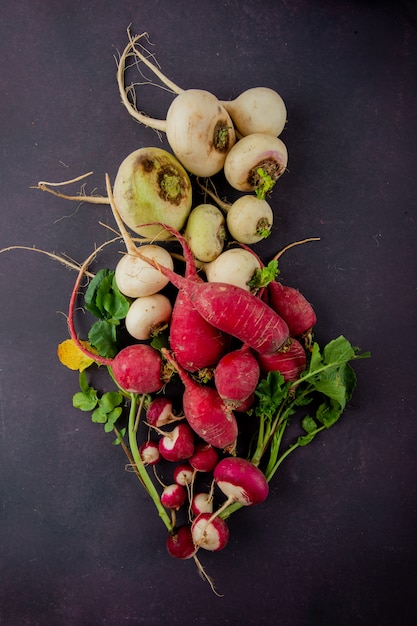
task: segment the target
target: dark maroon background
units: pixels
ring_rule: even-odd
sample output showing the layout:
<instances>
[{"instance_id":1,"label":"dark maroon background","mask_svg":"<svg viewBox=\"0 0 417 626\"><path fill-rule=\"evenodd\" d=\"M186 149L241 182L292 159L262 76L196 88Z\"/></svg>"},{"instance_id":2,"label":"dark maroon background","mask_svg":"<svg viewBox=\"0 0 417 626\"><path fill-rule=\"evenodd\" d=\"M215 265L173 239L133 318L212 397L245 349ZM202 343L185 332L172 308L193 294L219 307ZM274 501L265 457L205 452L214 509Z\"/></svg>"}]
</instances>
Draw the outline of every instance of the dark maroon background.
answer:
<instances>
[{"instance_id":1,"label":"dark maroon background","mask_svg":"<svg viewBox=\"0 0 417 626\"><path fill-rule=\"evenodd\" d=\"M322 241L294 249L281 260L282 279L300 288L314 304L318 315L316 338L323 343L343 332L354 344L372 352L372 360L357 364L358 387L348 411L334 428L287 460L273 481L269 500L259 507L242 511L230 520L231 541L223 553L203 555L202 560L223 596L219 599L199 577L192 562L176 562L165 553L165 533L151 502L124 468L123 451L111 445L111 437L70 405L78 377L58 364L55 346L67 336L65 315L74 274L41 254L16 250L0 256L1 346L1 485L0 622L6 626L56 626L146 624L237 624L301 626L409 626L416 619L416 446L417 442L416 327L416 70L417 50L416 19L411 2L228 0L89 1L19 0L2 2L0 11L1 85L0 247L19 244L67 254L79 262L109 234L97 221L113 223L108 209L61 201L29 188L40 180L65 180L94 169L86 189L104 193L104 172L114 177L119 163L133 148L161 144L153 131L135 124L119 102L113 55L125 46L127 25L135 32L148 31L162 70L182 87L208 88L222 99L234 98L245 88L263 84L279 90L288 106L288 126L282 136L289 149L289 169L274 192L272 201L276 217L273 236L258 249L265 257L295 239L318 235ZM141 105L149 114L164 117L170 98L169 93L144 89Z\"/></svg>"}]
</instances>

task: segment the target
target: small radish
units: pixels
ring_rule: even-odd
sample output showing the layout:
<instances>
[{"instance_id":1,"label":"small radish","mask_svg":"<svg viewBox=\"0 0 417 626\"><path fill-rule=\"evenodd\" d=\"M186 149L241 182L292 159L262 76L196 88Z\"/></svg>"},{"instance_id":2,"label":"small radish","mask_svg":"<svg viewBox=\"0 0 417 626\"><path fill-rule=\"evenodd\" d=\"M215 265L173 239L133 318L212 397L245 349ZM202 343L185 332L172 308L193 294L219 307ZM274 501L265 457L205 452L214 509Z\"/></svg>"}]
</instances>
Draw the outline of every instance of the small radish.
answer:
<instances>
[{"instance_id":1,"label":"small radish","mask_svg":"<svg viewBox=\"0 0 417 626\"><path fill-rule=\"evenodd\" d=\"M191 531L191 525L185 524L174 529L174 531L169 534L166 544L168 552L173 558L186 559L194 557L198 549L194 544Z\"/></svg>"},{"instance_id":2,"label":"small radish","mask_svg":"<svg viewBox=\"0 0 417 626\"><path fill-rule=\"evenodd\" d=\"M198 516L202 513L207 513L212 514L213 510L213 498L210 493L202 492L198 492L192 497L191 506L191 511L194 516Z\"/></svg>"},{"instance_id":3,"label":"small radish","mask_svg":"<svg viewBox=\"0 0 417 626\"><path fill-rule=\"evenodd\" d=\"M295 288L283 285L277 281L272 281L267 287L268 304L286 321L291 337L297 337L309 334L316 323L317 319L315 312L312 306L303 295Z\"/></svg>"},{"instance_id":4,"label":"small radish","mask_svg":"<svg viewBox=\"0 0 417 626\"><path fill-rule=\"evenodd\" d=\"M135 339L145 341L151 339L159 334L168 327L172 312L172 306L168 297L159 293L149 295L140 297L135 299L130 306L125 319L125 324L127 332Z\"/></svg>"},{"instance_id":5,"label":"small radish","mask_svg":"<svg viewBox=\"0 0 417 626\"><path fill-rule=\"evenodd\" d=\"M162 348L162 354L176 369L180 376L185 388L183 396L183 411L189 425L205 442L217 448L230 450L234 449L238 433L237 423L232 410L228 408L215 389L207 386L202 385L193 380L166 349Z\"/></svg>"},{"instance_id":6,"label":"small radish","mask_svg":"<svg viewBox=\"0 0 417 626\"><path fill-rule=\"evenodd\" d=\"M237 190L245 192L255 192L258 197L264 198L267 193L271 192L277 181L287 169L288 155L286 145L277 137L262 133L255 133L246 136L239 140L231 149L227 155L224 165L224 174L229 184Z\"/></svg>"},{"instance_id":7,"label":"small radish","mask_svg":"<svg viewBox=\"0 0 417 626\"><path fill-rule=\"evenodd\" d=\"M266 376L269 372L278 371L282 374L285 382L297 380L306 368L306 351L301 343L292 337L283 349L273 354L263 355L256 355L263 375Z\"/></svg>"},{"instance_id":8,"label":"small radish","mask_svg":"<svg viewBox=\"0 0 417 626\"><path fill-rule=\"evenodd\" d=\"M225 283L238 286L245 290L250 291L249 283L257 270L261 267L255 255L244 249L239 247L235 248L231 248L223 252L215 259L211 262L203 265L208 282Z\"/></svg>"},{"instance_id":9,"label":"small radish","mask_svg":"<svg viewBox=\"0 0 417 626\"><path fill-rule=\"evenodd\" d=\"M219 457L217 450L211 445L206 443L198 443L195 447L193 454L189 457L188 461L195 471L204 472L211 472L217 464Z\"/></svg>"},{"instance_id":10,"label":"small radish","mask_svg":"<svg viewBox=\"0 0 417 626\"><path fill-rule=\"evenodd\" d=\"M139 453L142 460L144 464L149 465L154 465L159 463L161 456L159 450L158 444L152 441L147 441L142 444L139 448Z\"/></svg>"},{"instance_id":11,"label":"small radish","mask_svg":"<svg viewBox=\"0 0 417 626\"><path fill-rule=\"evenodd\" d=\"M195 472L191 466L188 462L186 463L181 463L175 468L173 473L174 481L179 485L184 486L188 486L192 484Z\"/></svg>"},{"instance_id":12,"label":"small radish","mask_svg":"<svg viewBox=\"0 0 417 626\"><path fill-rule=\"evenodd\" d=\"M246 506L258 504L262 502L267 498L269 490L268 483L262 471L248 460L238 457L226 457L219 462L214 470L213 475L215 482L223 493L227 496L227 500L222 507L223 509L230 504L236 502Z\"/></svg>"},{"instance_id":13,"label":"small radish","mask_svg":"<svg viewBox=\"0 0 417 626\"><path fill-rule=\"evenodd\" d=\"M184 234L189 247L192 253L199 261L207 263L212 261L222 252L226 238L225 220L221 211L215 206L211 204L201 204L193 208L188 218Z\"/></svg>"},{"instance_id":14,"label":"small radish","mask_svg":"<svg viewBox=\"0 0 417 626\"><path fill-rule=\"evenodd\" d=\"M187 497L187 493L185 489L181 486L176 483L174 483L164 487L161 496L161 501L164 506L169 509L177 511L182 507L185 502Z\"/></svg>"},{"instance_id":15,"label":"small radish","mask_svg":"<svg viewBox=\"0 0 417 626\"><path fill-rule=\"evenodd\" d=\"M176 416L173 412L173 408L172 401L163 395L154 399L149 405L146 410L146 420L149 425L159 427L166 425L184 418L181 416Z\"/></svg>"},{"instance_id":16,"label":"small radish","mask_svg":"<svg viewBox=\"0 0 417 626\"><path fill-rule=\"evenodd\" d=\"M196 517L192 524L191 529L194 545L209 551L217 551L221 550L227 545L229 538L229 530L225 521L219 517L214 517L208 513L202 513Z\"/></svg>"},{"instance_id":17,"label":"small radish","mask_svg":"<svg viewBox=\"0 0 417 626\"><path fill-rule=\"evenodd\" d=\"M220 396L227 402L231 402L239 404L245 401L254 392L260 377L260 369L258 361L246 343L242 348L228 353L220 360L215 369L214 378L215 386Z\"/></svg>"},{"instance_id":18,"label":"small radish","mask_svg":"<svg viewBox=\"0 0 417 626\"><path fill-rule=\"evenodd\" d=\"M151 295L160 291L166 286L169 281L156 269L151 266L133 253L128 251L118 262L115 269L115 281L120 291L127 297L134 298ZM141 254L154 259L156 263L161 263L173 269L174 268L172 257L166 249L154 244L141 245Z\"/></svg>"},{"instance_id":19,"label":"small radish","mask_svg":"<svg viewBox=\"0 0 417 626\"><path fill-rule=\"evenodd\" d=\"M170 433L165 433L159 441L159 450L162 457L169 461L180 461L188 458L193 454L194 448L194 434L190 427L185 423L179 423Z\"/></svg>"},{"instance_id":20,"label":"small radish","mask_svg":"<svg viewBox=\"0 0 417 626\"><path fill-rule=\"evenodd\" d=\"M239 134L243 136L255 133L264 133L277 136L281 134L285 126L287 118L287 112L285 104L281 96L275 91L266 87L256 87L245 90L235 100L227 102L221 102L229 113Z\"/></svg>"}]
</instances>

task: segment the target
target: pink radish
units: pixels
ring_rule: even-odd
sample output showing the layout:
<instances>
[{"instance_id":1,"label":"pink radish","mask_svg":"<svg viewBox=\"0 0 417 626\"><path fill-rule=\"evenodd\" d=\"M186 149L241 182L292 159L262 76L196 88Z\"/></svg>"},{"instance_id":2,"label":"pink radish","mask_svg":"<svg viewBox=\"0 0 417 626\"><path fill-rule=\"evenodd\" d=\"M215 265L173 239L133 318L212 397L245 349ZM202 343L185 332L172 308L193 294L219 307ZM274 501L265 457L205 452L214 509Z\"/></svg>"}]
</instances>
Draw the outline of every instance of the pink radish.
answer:
<instances>
[{"instance_id":1,"label":"pink radish","mask_svg":"<svg viewBox=\"0 0 417 626\"><path fill-rule=\"evenodd\" d=\"M187 423L180 423L170 432L165 434L159 441L159 450L162 457L169 461L180 461L188 458L193 454L194 448L194 434Z\"/></svg>"},{"instance_id":2,"label":"pink radish","mask_svg":"<svg viewBox=\"0 0 417 626\"><path fill-rule=\"evenodd\" d=\"M219 462L214 470L213 476L216 483L222 492L227 496L227 500L221 508L222 510L227 506L235 502L245 506L253 505L261 503L267 498L269 490L268 483L262 471L248 460L238 457L226 457Z\"/></svg>"},{"instance_id":3,"label":"pink radish","mask_svg":"<svg viewBox=\"0 0 417 626\"><path fill-rule=\"evenodd\" d=\"M240 403L247 399L254 391L258 383L260 375L260 368L257 360L246 343L242 348L228 353L220 360L215 369L214 380L216 388L220 396L227 402L235 402Z\"/></svg>"},{"instance_id":4,"label":"pink radish","mask_svg":"<svg viewBox=\"0 0 417 626\"><path fill-rule=\"evenodd\" d=\"M297 380L306 368L306 351L298 340L291 338L284 349L273 354L261 355L257 356L263 376L272 371L279 371L282 375L285 381L293 381Z\"/></svg>"},{"instance_id":5,"label":"pink radish","mask_svg":"<svg viewBox=\"0 0 417 626\"><path fill-rule=\"evenodd\" d=\"M208 513L211 515L213 511L213 498L211 494L203 492L199 492L194 495L191 502L191 511L195 517L196 516L202 513Z\"/></svg>"},{"instance_id":6,"label":"pink radish","mask_svg":"<svg viewBox=\"0 0 417 626\"><path fill-rule=\"evenodd\" d=\"M147 441L140 446L139 451L140 456L144 464L149 465L154 465L159 462L161 457L158 446L155 442L151 441Z\"/></svg>"},{"instance_id":7,"label":"pink radish","mask_svg":"<svg viewBox=\"0 0 417 626\"><path fill-rule=\"evenodd\" d=\"M295 288L283 285L277 281L272 281L267 287L268 298L269 306L273 309L284 319L288 326L290 335L294 337L305 335L310 333L317 320L316 315L312 306L302 294Z\"/></svg>"},{"instance_id":8,"label":"pink radish","mask_svg":"<svg viewBox=\"0 0 417 626\"><path fill-rule=\"evenodd\" d=\"M179 485L184 486L188 486L192 483L194 475L194 470L188 462L186 463L182 463L178 465L175 469L173 474L175 482Z\"/></svg>"},{"instance_id":9,"label":"pink radish","mask_svg":"<svg viewBox=\"0 0 417 626\"><path fill-rule=\"evenodd\" d=\"M149 405L146 411L146 420L149 425L152 426L160 427L173 422L183 419L183 416L176 416L173 412L172 401L166 397L156 397Z\"/></svg>"},{"instance_id":10,"label":"pink radish","mask_svg":"<svg viewBox=\"0 0 417 626\"><path fill-rule=\"evenodd\" d=\"M184 524L175 529L168 537L166 545L169 553L173 558L186 559L194 557L198 549L194 544L191 531L191 526L187 524Z\"/></svg>"},{"instance_id":11,"label":"pink radish","mask_svg":"<svg viewBox=\"0 0 417 626\"><path fill-rule=\"evenodd\" d=\"M195 471L206 472L211 472L217 464L219 457L217 450L211 445L206 443L198 443L195 447L193 455L189 457L188 461Z\"/></svg>"},{"instance_id":12,"label":"pink radish","mask_svg":"<svg viewBox=\"0 0 417 626\"><path fill-rule=\"evenodd\" d=\"M162 352L165 357L176 369L185 387L183 398L183 408L185 416L192 429L206 442L217 448L230 450L234 448L238 432L237 423L233 412L228 408L215 389L200 384L193 380L187 373L175 360L168 350L162 348Z\"/></svg>"},{"instance_id":13,"label":"pink radish","mask_svg":"<svg viewBox=\"0 0 417 626\"><path fill-rule=\"evenodd\" d=\"M229 537L229 530L225 521L219 517L214 517L209 513L202 513L196 517L192 524L191 529L194 545L210 551L218 551L222 549L227 545Z\"/></svg>"},{"instance_id":14,"label":"pink radish","mask_svg":"<svg viewBox=\"0 0 417 626\"><path fill-rule=\"evenodd\" d=\"M187 497L187 493L183 486L173 483L164 487L163 491L161 495L161 501L164 506L169 509L177 511L181 508L185 502Z\"/></svg>"}]
</instances>

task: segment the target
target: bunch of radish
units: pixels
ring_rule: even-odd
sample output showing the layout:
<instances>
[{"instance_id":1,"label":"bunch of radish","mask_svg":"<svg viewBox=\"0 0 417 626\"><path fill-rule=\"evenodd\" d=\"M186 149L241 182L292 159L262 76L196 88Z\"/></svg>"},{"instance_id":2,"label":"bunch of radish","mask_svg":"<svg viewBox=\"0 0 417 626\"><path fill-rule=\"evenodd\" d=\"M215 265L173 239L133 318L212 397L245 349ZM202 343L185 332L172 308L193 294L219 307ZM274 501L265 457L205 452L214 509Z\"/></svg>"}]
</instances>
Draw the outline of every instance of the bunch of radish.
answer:
<instances>
[{"instance_id":1,"label":"bunch of radish","mask_svg":"<svg viewBox=\"0 0 417 626\"><path fill-rule=\"evenodd\" d=\"M263 503L269 495L269 482L288 453L311 442L317 434L335 423L350 399L356 380L348 362L363 356L342 335L321 349L312 337L317 320L313 307L300 291L277 280L279 253L266 265L252 247L272 232L273 212L269 200L276 183L287 168L288 153L280 136L288 117L280 94L264 86L246 90L232 102L221 101L207 91L196 89L183 90L169 80L147 56L138 36L129 35L129 42L118 60L117 81L123 104L137 121L165 134L171 151L152 147L136 149L121 162L112 185L106 173L106 196L67 196L51 190L45 182L37 187L68 199L109 205L118 228L117 241L125 242L122 254L87 298L88 290L83 295L82 280L98 252L97 248L80 267L70 299L68 317L69 335L77 366L60 356L62 363L80 371L80 392L74 395L73 405L92 413L92 420L103 424L106 432L114 432L128 459L129 466L151 498L168 533L166 543L170 556L195 561L201 574L212 584L197 556L199 550L219 551L227 545L229 534L228 518L239 508ZM143 62L174 95L165 120L158 120L138 111L132 86L125 88L126 68ZM82 293L85 309L106 319L99 320L106 334L100 342L96 334L80 339L75 318ZM301 435L282 453L283 436L292 415L315 399L314 412L300 415ZM101 394L87 381L94 366L105 367L116 390ZM220 175L233 191L244 194L232 203L219 199L213 177ZM110 332L115 349L111 355L106 351ZM197 192L205 195L203 203L194 199ZM248 427L251 432L251 443L244 437Z\"/></svg>"}]
</instances>

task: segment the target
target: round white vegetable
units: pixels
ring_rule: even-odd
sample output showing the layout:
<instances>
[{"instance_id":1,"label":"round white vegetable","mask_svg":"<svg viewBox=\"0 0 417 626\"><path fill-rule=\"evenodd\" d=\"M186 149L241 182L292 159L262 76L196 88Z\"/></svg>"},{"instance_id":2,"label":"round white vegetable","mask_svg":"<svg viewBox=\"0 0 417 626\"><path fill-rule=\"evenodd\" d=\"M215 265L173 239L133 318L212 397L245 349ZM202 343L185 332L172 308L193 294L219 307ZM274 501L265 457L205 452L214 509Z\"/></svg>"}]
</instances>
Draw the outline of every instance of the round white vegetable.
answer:
<instances>
[{"instance_id":1,"label":"round white vegetable","mask_svg":"<svg viewBox=\"0 0 417 626\"><path fill-rule=\"evenodd\" d=\"M128 297L136 298L153 294L158 292L166 286L169 281L163 274L151 266L145 261L138 257L131 254L125 254L119 261L115 269L115 281L121 293ZM173 259L167 250L161 246L151 244L141 246L139 250L141 254L149 258L153 259L160 264L173 269Z\"/></svg>"},{"instance_id":2,"label":"round white vegetable","mask_svg":"<svg viewBox=\"0 0 417 626\"><path fill-rule=\"evenodd\" d=\"M233 101L222 103L231 116L236 128L240 135L244 136L255 133L264 133L276 136L280 135L285 126L287 118L287 112L285 104L281 96L275 91L269 88L263 87L257 87L246 90L242 93Z\"/></svg>"},{"instance_id":3,"label":"round white vegetable","mask_svg":"<svg viewBox=\"0 0 417 626\"><path fill-rule=\"evenodd\" d=\"M250 245L260 241L269 235L273 224L273 212L268 202L253 195L244 195L237 199L231 206L227 213L227 226L230 234L238 242Z\"/></svg>"},{"instance_id":4,"label":"round white vegetable","mask_svg":"<svg viewBox=\"0 0 417 626\"><path fill-rule=\"evenodd\" d=\"M250 292L248 283L253 276L256 270L260 268L260 264L256 257L249 251L239 248L233 248L223 252L212 262L204 265L204 269L208 282L221 282L236 285Z\"/></svg>"},{"instance_id":5,"label":"round white vegetable","mask_svg":"<svg viewBox=\"0 0 417 626\"><path fill-rule=\"evenodd\" d=\"M222 252L226 236L225 219L222 212L216 206L209 204L200 204L192 210L189 216L184 234L188 244L194 256L199 260L203 262L209 262L213 260Z\"/></svg>"},{"instance_id":6,"label":"round white vegetable","mask_svg":"<svg viewBox=\"0 0 417 626\"><path fill-rule=\"evenodd\" d=\"M148 340L163 330L169 322L172 311L172 306L169 299L164 294L155 294L138 298L131 304L125 319L126 328L129 334L136 339L141 340Z\"/></svg>"}]
</instances>

